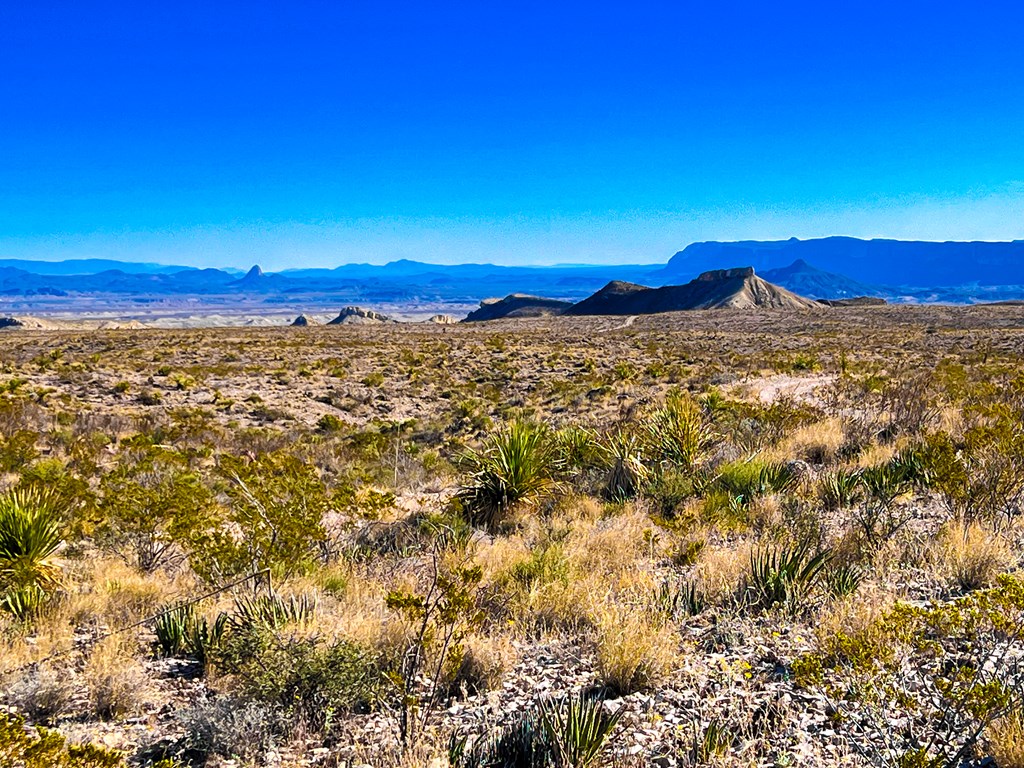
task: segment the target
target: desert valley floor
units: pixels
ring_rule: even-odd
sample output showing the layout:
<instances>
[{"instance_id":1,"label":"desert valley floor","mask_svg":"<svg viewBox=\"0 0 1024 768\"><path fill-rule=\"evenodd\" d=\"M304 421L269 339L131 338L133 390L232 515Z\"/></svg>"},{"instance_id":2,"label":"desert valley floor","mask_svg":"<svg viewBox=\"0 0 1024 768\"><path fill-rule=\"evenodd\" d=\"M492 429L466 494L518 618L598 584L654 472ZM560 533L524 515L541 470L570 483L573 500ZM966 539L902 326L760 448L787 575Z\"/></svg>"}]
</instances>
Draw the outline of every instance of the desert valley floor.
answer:
<instances>
[{"instance_id":1,"label":"desert valley floor","mask_svg":"<svg viewBox=\"0 0 1024 768\"><path fill-rule=\"evenodd\" d=\"M0 332L0 467L7 493L1 506L0 757L15 755L26 722L58 735L49 764L72 766L556 766L937 766L950 764L1024 766L1024 580L1019 572L1024 525L1024 307L889 306L808 311L697 311L635 317L558 317L473 324ZM15 518L48 530L49 547L10 544Z\"/></svg>"}]
</instances>

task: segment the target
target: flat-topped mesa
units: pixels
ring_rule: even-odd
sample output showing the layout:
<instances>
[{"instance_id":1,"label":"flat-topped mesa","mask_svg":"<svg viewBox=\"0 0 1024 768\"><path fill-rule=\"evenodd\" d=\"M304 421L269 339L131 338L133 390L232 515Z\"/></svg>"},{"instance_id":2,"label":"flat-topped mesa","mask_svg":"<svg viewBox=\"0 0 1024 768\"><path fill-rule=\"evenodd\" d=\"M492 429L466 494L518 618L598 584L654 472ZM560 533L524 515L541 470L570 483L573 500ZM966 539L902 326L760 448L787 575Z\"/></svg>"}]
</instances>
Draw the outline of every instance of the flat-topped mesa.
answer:
<instances>
[{"instance_id":1,"label":"flat-topped mesa","mask_svg":"<svg viewBox=\"0 0 1024 768\"><path fill-rule=\"evenodd\" d=\"M702 282L708 282L731 279L740 279L753 278L755 275L754 267L740 267L707 271L699 275L696 280Z\"/></svg>"},{"instance_id":2,"label":"flat-topped mesa","mask_svg":"<svg viewBox=\"0 0 1024 768\"><path fill-rule=\"evenodd\" d=\"M570 302L518 293L508 295L502 299L486 299L480 302L480 308L469 314L462 322L477 322L507 318L525 318L540 317L560 314L571 306Z\"/></svg>"}]
</instances>

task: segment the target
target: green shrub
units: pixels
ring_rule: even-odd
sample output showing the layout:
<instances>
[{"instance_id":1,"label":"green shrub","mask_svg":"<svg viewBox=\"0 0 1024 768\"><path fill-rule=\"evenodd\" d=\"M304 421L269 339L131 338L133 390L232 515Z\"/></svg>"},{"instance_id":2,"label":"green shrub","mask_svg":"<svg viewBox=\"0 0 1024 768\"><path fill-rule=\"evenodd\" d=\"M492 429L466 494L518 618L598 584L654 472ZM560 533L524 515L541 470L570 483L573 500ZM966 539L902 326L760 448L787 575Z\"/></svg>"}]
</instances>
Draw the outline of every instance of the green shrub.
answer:
<instances>
[{"instance_id":1,"label":"green shrub","mask_svg":"<svg viewBox=\"0 0 1024 768\"><path fill-rule=\"evenodd\" d=\"M795 660L792 670L796 684L818 689L836 705L850 747L874 765L959 765L976 752L980 738L990 724L1022 705L1024 670L1015 658L1024 632L1024 580L1004 575L998 585L946 603L922 607L901 603L855 634L838 633L823 642L819 650ZM893 729L893 722L914 723L914 728Z\"/></svg>"},{"instance_id":2,"label":"green shrub","mask_svg":"<svg viewBox=\"0 0 1024 768\"><path fill-rule=\"evenodd\" d=\"M244 635L244 645L234 636L225 655L220 656L220 665L234 675L244 695L280 707L291 720L302 722L319 730L329 730L333 719L346 713L370 711L376 704L384 692L384 671L377 658L358 645L342 640L326 646L315 638L292 637L257 627Z\"/></svg>"},{"instance_id":3,"label":"green shrub","mask_svg":"<svg viewBox=\"0 0 1024 768\"><path fill-rule=\"evenodd\" d=\"M23 718L0 711L0 765L16 768L120 768L125 765L122 753L105 749L94 745L67 745L64 738L56 731L37 726L28 728Z\"/></svg>"}]
</instances>

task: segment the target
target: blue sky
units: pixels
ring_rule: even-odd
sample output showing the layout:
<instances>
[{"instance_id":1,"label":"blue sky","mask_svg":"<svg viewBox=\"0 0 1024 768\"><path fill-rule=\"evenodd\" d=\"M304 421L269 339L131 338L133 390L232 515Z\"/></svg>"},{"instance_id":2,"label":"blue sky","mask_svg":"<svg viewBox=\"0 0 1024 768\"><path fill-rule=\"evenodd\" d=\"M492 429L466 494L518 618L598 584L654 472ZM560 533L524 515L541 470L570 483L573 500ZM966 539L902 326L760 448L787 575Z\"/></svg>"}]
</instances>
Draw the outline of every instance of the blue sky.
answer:
<instances>
[{"instance_id":1,"label":"blue sky","mask_svg":"<svg viewBox=\"0 0 1024 768\"><path fill-rule=\"evenodd\" d=\"M428 261L522 263L663 261L692 240L805 237L840 234L928 239L1024 239L1024 50L1018 40L1024 13L1016 4L890 3L388 3L384 2L190 3L5 2L0 7L0 257L53 258L105 257L202 265L287 267L412 258Z\"/></svg>"}]
</instances>

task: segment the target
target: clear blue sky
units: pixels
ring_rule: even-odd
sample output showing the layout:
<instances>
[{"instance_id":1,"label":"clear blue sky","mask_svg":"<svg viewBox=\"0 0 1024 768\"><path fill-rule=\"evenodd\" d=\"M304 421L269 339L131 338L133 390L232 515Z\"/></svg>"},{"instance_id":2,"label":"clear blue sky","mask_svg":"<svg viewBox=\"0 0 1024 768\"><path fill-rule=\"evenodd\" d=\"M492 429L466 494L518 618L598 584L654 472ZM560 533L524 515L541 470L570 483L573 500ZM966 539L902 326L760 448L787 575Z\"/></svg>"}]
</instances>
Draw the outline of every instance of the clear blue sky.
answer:
<instances>
[{"instance_id":1,"label":"clear blue sky","mask_svg":"<svg viewBox=\"0 0 1024 768\"><path fill-rule=\"evenodd\" d=\"M404 258L512 263L663 261L692 240L801 237L841 234L936 239L1024 238L1024 12L1017 3L831 2L524 3L248 2L6 2L0 3L0 257L106 257L206 265L283 267Z\"/></svg>"}]
</instances>

